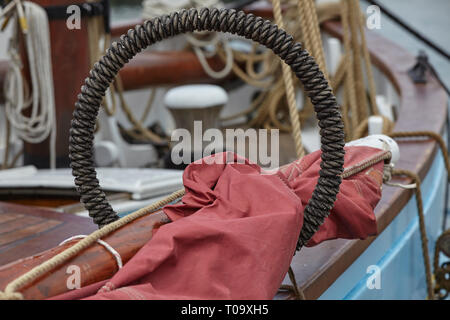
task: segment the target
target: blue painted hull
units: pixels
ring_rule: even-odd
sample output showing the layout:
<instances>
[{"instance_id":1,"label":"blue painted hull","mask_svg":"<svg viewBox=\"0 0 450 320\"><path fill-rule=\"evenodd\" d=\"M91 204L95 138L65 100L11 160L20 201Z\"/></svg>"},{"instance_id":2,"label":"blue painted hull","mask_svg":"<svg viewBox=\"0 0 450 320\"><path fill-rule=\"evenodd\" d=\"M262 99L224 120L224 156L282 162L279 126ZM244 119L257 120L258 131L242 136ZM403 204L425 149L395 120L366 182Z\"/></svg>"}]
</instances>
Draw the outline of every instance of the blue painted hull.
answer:
<instances>
[{"instance_id":1,"label":"blue painted hull","mask_svg":"<svg viewBox=\"0 0 450 320\"><path fill-rule=\"evenodd\" d=\"M319 299L378 299L426 299L426 285L423 256L422 254L416 201L414 196L398 215L364 252L322 295ZM442 231L442 217L445 204L445 186L447 182L447 176L442 155L438 152L432 166L422 184L422 193L424 204L426 227L429 242L430 258L434 252L434 243ZM379 270L379 285L378 287L373 270Z\"/></svg>"}]
</instances>

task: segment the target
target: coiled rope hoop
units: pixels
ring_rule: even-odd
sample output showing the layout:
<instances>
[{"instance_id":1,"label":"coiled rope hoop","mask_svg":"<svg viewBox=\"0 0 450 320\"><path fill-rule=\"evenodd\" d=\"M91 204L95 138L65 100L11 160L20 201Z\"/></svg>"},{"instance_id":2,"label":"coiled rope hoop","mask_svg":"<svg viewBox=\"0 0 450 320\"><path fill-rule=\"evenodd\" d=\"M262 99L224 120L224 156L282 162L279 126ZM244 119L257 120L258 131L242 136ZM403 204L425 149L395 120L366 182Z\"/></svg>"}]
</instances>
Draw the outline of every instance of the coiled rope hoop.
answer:
<instances>
[{"instance_id":1,"label":"coiled rope hoop","mask_svg":"<svg viewBox=\"0 0 450 320\"><path fill-rule=\"evenodd\" d=\"M204 8L200 10L194 9L184 10L148 20L120 37L120 41L113 43L106 53L94 66L79 95L70 132L70 159L76 186L82 201L95 223L102 227L118 219L118 215L113 210L99 184L94 166L93 153L94 127L100 104L107 89L121 68L140 51L157 42L182 33L197 31L206 31L227 32L250 39L270 49L282 59L292 70L302 83L314 106L320 127L322 159L318 182L304 212L304 223L298 242L297 249L301 248L312 236L330 213L339 190L344 161L344 139L343 124L336 100L323 74L314 60L292 37L269 21L253 15L229 9Z\"/></svg>"}]
</instances>

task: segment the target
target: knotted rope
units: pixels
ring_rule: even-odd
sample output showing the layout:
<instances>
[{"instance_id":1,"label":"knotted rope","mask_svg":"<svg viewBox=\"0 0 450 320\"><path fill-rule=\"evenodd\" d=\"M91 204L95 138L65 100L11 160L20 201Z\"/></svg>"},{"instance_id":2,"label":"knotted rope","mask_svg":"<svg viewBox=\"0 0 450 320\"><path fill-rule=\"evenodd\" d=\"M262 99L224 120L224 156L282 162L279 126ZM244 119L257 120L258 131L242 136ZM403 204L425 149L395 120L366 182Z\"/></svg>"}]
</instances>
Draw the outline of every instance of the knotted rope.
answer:
<instances>
[{"instance_id":1,"label":"knotted rope","mask_svg":"<svg viewBox=\"0 0 450 320\"><path fill-rule=\"evenodd\" d=\"M423 207L423 203L421 189L421 180L417 174L408 170L393 170L393 176L406 176L412 179L415 184L414 192L415 192L417 208L418 208L419 227L421 239L421 245L426 277L427 293L429 300L434 300L434 291L432 279L432 274L429 255L428 244L428 239L426 231L425 219L424 214Z\"/></svg>"}]
</instances>

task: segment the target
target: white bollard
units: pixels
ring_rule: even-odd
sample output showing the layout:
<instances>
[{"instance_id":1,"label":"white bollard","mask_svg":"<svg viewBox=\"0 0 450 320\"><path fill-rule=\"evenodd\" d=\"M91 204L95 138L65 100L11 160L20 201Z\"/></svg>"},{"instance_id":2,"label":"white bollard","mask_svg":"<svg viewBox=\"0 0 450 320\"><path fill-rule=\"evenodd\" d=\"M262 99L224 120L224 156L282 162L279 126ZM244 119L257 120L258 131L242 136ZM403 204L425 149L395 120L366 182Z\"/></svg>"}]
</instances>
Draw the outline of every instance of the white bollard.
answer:
<instances>
[{"instance_id":1,"label":"white bollard","mask_svg":"<svg viewBox=\"0 0 450 320\"><path fill-rule=\"evenodd\" d=\"M211 128L216 128L220 127L219 116L223 107L228 101L228 94L221 86L205 84L207 85L186 85L173 88L167 92L164 99L164 103L171 113L174 118L177 127L186 129L192 133L194 132L194 121L202 121L203 130Z\"/></svg>"}]
</instances>

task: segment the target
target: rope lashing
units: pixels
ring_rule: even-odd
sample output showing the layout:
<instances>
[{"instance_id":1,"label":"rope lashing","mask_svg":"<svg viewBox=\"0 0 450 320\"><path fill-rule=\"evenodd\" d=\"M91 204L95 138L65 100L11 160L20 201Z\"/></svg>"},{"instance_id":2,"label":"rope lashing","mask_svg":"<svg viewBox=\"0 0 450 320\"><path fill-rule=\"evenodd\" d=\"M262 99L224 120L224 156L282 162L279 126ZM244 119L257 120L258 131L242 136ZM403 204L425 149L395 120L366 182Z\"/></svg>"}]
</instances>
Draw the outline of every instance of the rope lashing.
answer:
<instances>
[{"instance_id":1,"label":"rope lashing","mask_svg":"<svg viewBox=\"0 0 450 320\"><path fill-rule=\"evenodd\" d=\"M115 258L118 269L122 269L123 265L122 259L119 253L110 245L106 242L98 238L97 243L100 245L104 247L106 251L107 251ZM73 236L65 240L59 244L59 246L63 245L71 241L78 239L83 239L89 236L85 235L76 235L78 236Z\"/></svg>"},{"instance_id":2,"label":"rope lashing","mask_svg":"<svg viewBox=\"0 0 450 320\"><path fill-rule=\"evenodd\" d=\"M320 69L324 72L326 79L328 76L326 69L326 63L325 56L323 48L318 17L315 5L313 0L297 0L297 6L299 14L299 22L302 32L302 36L304 43L306 49L310 51L311 55L315 58L318 64Z\"/></svg>"},{"instance_id":3,"label":"rope lashing","mask_svg":"<svg viewBox=\"0 0 450 320\"><path fill-rule=\"evenodd\" d=\"M101 227L118 219L117 215L107 201L97 179L92 157L93 128L101 100L106 90L121 67L140 51L151 44L184 32L205 31L229 32L252 40L269 48L289 65L301 82L314 105L321 130L322 163L317 186L305 209L304 225L299 238L298 249L309 240L330 213L339 190L344 159L344 145L343 124L335 98L324 76L311 56L283 30L268 21L254 15L227 9L191 9L149 20L141 26L137 26L121 37L120 41L113 43L104 56L95 65L81 91L72 122L70 142L70 156L75 182L81 195L81 199L94 221Z\"/></svg>"},{"instance_id":4,"label":"rope lashing","mask_svg":"<svg viewBox=\"0 0 450 320\"><path fill-rule=\"evenodd\" d=\"M387 162L391 161L392 155L390 151L386 151L372 158L366 160L356 166L352 167L348 169L345 169L341 176L344 180L345 179L359 173L368 168L382 161ZM386 164L386 168L391 167L390 165ZM384 178L383 182L389 178Z\"/></svg>"}]
</instances>

